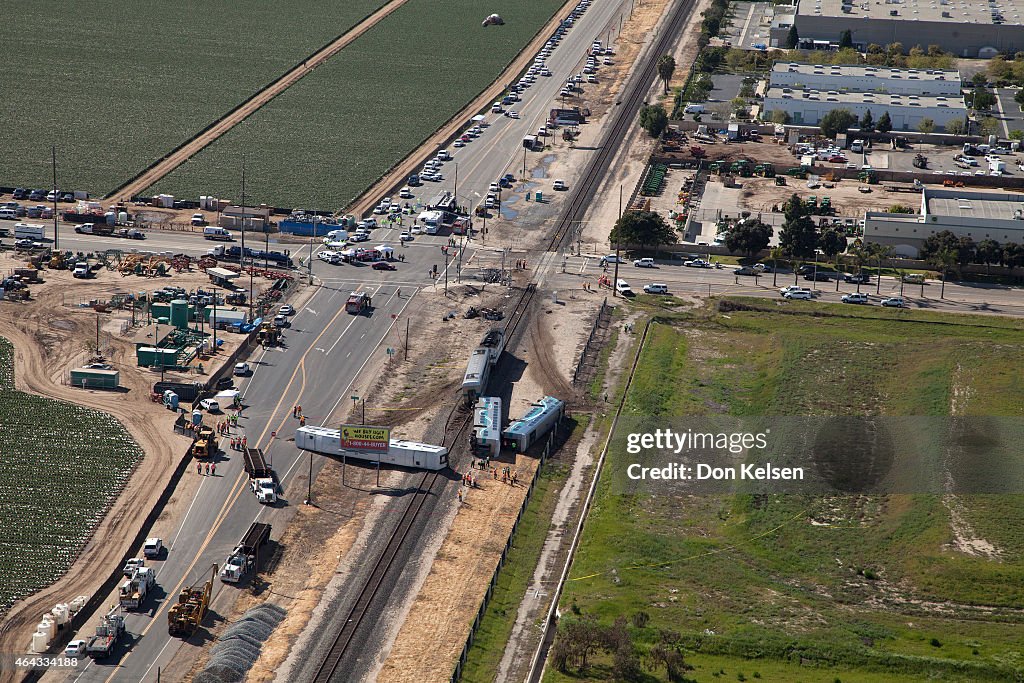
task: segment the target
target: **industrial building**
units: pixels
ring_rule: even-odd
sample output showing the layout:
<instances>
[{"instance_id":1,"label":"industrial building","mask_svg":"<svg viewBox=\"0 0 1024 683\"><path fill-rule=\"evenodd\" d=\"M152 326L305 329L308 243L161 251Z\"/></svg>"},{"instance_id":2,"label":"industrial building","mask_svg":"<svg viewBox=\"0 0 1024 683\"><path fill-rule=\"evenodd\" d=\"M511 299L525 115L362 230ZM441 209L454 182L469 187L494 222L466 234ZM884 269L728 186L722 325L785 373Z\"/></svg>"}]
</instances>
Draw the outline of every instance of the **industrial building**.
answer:
<instances>
[{"instance_id":1,"label":"industrial building","mask_svg":"<svg viewBox=\"0 0 1024 683\"><path fill-rule=\"evenodd\" d=\"M976 243L989 239L1001 244L1010 243L1024 244L1024 195L961 189L926 189L922 191L919 215L878 212L867 212L865 220L865 241L892 246L898 256L917 257L925 239L934 234L948 230L959 237L969 237Z\"/></svg>"},{"instance_id":2,"label":"industrial building","mask_svg":"<svg viewBox=\"0 0 1024 683\"><path fill-rule=\"evenodd\" d=\"M895 69L870 66L832 66L779 62L773 66L768 87L764 94L763 111L768 115L775 111L785 111L795 125L817 125L828 112L840 108L849 110L859 118L869 111L876 122L887 111L894 130L915 130L923 119L931 119L939 131L952 121L966 121L967 109L960 90L960 77L957 71Z\"/></svg>"},{"instance_id":3,"label":"industrial building","mask_svg":"<svg viewBox=\"0 0 1024 683\"><path fill-rule=\"evenodd\" d=\"M770 86L782 88L847 91L885 93L900 95L932 95L958 98L961 94L962 84L959 70L931 70L903 69L866 65L828 65L792 62L775 62L770 75Z\"/></svg>"},{"instance_id":4,"label":"industrial building","mask_svg":"<svg viewBox=\"0 0 1024 683\"><path fill-rule=\"evenodd\" d=\"M937 45L944 51L966 58L990 58L1000 52L1013 53L1024 49L1024 31L1021 26L1024 15L1024 0L992 0L984 3L971 0L807 0L799 0L796 6L777 6L770 31L769 47L785 47L790 26L795 23L802 45L806 42L827 48L837 44L844 30L850 29L854 45L862 49L872 43L884 46L897 41L906 47Z\"/></svg>"}]
</instances>

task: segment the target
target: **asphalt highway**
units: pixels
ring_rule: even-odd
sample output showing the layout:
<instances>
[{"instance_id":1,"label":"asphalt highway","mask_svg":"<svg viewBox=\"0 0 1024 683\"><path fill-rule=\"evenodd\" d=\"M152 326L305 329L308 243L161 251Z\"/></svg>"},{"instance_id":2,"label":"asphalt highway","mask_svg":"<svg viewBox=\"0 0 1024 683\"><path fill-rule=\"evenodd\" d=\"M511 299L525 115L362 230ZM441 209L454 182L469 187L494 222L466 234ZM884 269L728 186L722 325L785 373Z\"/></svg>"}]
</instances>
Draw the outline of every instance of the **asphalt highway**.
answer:
<instances>
[{"instance_id":1,"label":"asphalt highway","mask_svg":"<svg viewBox=\"0 0 1024 683\"><path fill-rule=\"evenodd\" d=\"M839 303L842 295L858 291L857 285L841 282L836 287L836 282L808 281L790 272L752 276L734 275L735 266L724 266L720 269L685 267L678 261L659 261L656 268L635 267L631 259L619 266L618 277L627 281L634 293L642 295L644 284L661 283L668 285L670 295L705 296L730 294L774 298L780 298L779 288L796 284L814 290L816 301ZM942 294L940 282L929 281L924 286L906 283L902 287L902 295L908 304L906 309L924 309L957 312L989 313L1016 316L1024 316L1024 298L1020 288L972 283L948 282ZM548 287L562 291L581 288L585 281L597 289L597 280L602 274L614 279L614 264L608 264L606 273L602 268L599 256L567 257L548 279ZM869 295L870 305L878 305L883 298L901 296L901 284L896 278L882 277L880 283L876 280L860 286L859 291Z\"/></svg>"}]
</instances>

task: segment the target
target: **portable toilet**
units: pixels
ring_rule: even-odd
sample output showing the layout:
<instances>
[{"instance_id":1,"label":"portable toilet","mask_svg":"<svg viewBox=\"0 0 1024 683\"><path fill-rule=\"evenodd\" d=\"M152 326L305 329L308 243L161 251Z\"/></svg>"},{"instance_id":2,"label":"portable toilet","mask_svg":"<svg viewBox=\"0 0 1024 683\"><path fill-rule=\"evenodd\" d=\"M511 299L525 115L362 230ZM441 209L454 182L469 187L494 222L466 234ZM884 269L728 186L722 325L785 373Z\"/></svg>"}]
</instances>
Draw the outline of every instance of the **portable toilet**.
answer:
<instances>
[{"instance_id":1,"label":"portable toilet","mask_svg":"<svg viewBox=\"0 0 1024 683\"><path fill-rule=\"evenodd\" d=\"M203 420L203 416L202 411L197 409L192 412L192 422L195 426L201 424Z\"/></svg>"},{"instance_id":2,"label":"portable toilet","mask_svg":"<svg viewBox=\"0 0 1024 683\"><path fill-rule=\"evenodd\" d=\"M539 192L536 192L536 201L538 202L542 202L543 200L543 195L541 191L537 191Z\"/></svg>"},{"instance_id":3,"label":"portable toilet","mask_svg":"<svg viewBox=\"0 0 1024 683\"><path fill-rule=\"evenodd\" d=\"M174 391L170 390L166 390L164 393L164 405L168 406L172 410L177 411L179 406L179 396Z\"/></svg>"}]
</instances>

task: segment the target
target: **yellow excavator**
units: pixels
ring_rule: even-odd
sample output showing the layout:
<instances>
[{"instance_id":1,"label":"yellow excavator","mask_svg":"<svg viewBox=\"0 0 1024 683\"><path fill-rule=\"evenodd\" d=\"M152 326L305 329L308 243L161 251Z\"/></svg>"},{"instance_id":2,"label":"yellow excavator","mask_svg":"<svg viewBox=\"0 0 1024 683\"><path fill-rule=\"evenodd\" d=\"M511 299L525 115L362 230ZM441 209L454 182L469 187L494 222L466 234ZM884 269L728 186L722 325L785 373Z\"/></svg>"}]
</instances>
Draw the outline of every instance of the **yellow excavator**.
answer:
<instances>
[{"instance_id":1,"label":"yellow excavator","mask_svg":"<svg viewBox=\"0 0 1024 683\"><path fill-rule=\"evenodd\" d=\"M196 633L208 609L212 596L213 585L218 571L218 564L212 564L210 578L202 585L198 582L192 586L184 588L179 595L177 603L172 605L168 613L168 631L171 636L188 638Z\"/></svg>"}]
</instances>

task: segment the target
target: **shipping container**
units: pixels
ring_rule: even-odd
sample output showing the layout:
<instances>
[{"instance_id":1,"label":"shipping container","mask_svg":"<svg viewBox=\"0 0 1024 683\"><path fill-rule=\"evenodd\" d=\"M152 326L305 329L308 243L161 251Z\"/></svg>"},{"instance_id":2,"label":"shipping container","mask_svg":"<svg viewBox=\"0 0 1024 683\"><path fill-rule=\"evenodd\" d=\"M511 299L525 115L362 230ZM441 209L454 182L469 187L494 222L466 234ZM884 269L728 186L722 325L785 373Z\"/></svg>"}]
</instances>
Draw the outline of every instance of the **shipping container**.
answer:
<instances>
[{"instance_id":1,"label":"shipping container","mask_svg":"<svg viewBox=\"0 0 1024 683\"><path fill-rule=\"evenodd\" d=\"M119 371L113 370L82 368L70 370L70 381L72 386L91 389L101 388L104 389L115 389L119 387Z\"/></svg>"}]
</instances>

